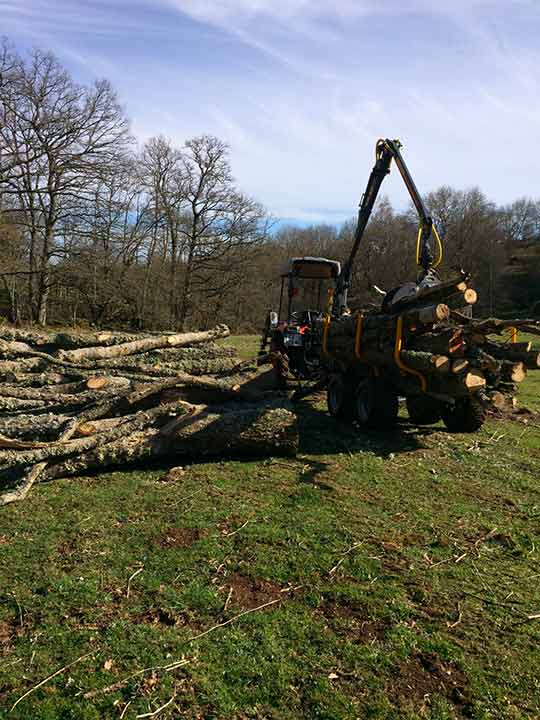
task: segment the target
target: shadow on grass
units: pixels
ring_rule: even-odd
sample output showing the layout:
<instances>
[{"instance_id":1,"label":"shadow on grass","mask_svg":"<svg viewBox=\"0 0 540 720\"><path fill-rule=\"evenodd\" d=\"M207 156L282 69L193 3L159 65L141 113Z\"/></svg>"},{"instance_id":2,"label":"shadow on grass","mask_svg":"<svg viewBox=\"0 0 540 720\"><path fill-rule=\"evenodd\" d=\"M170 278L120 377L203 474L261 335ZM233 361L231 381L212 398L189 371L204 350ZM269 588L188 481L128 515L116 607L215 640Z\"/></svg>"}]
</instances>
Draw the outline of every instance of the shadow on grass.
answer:
<instances>
[{"instance_id":1,"label":"shadow on grass","mask_svg":"<svg viewBox=\"0 0 540 720\"><path fill-rule=\"evenodd\" d=\"M392 455L418 450L427 447L421 440L436 431L431 428L414 426L404 419L399 419L397 425L388 431L374 431L364 430L352 423L337 421L329 415L325 408L320 407L314 399L306 399L296 403L295 408L298 418L300 437L300 453L308 455L318 455L342 453L369 452L385 459Z\"/></svg>"},{"instance_id":2,"label":"shadow on grass","mask_svg":"<svg viewBox=\"0 0 540 720\"><path fill-rule=\"evenodd\" d=\"M325 484L318 479L332 464L319 457L326 455L347 454L351 456L359 452L366 452L384 459L400 453L407 453L427 447L421 440L434 431L428 428L418 428L401 419L389 432L363 431L353 424L337 421L329 415L319 396L298 400L294 407L298 420L300 441L299 451L304 468L301 474L301 482L316 484L325 490ZM225 446L225 453L221 455L210 449L214 444L223 445L221 438L224 431L238 435L249 427L257 416L248 413L246 417L235 416L235 424L229 427L226 419L221 418L203 428L200 435L196 432L191 439L193 455L172 452L158 457L144 456L138 457L135 462L127 462L120 457L116 463L105 466L99 465L99 459L94 458L87 468L81 469L81 476L92 477L116 471L168 470L178 464L196 465L219 462L224 459L231 460L256 460L262 457L248 442L244 451L235 452L232 448ZM20 466L4 473L0 480L0 490L4 491L16 486L28 468ZM326 489L333 489L327 484ZM92 449L91 454L98 453Z\"/></svg>"}]
</instances>

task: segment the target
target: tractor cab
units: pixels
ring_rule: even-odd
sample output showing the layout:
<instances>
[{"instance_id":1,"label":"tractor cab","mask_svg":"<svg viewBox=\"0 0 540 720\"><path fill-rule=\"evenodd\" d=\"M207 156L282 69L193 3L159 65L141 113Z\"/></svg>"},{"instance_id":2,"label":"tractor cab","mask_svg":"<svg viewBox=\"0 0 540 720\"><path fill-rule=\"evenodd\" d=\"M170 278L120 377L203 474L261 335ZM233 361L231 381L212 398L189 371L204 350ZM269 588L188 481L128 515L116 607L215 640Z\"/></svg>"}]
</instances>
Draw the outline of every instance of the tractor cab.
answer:
<instances>
[{"instance_id":1,"label":"tractor cab","mask_svg":"<svg viewBox=\"0 0 540 720\"><path fill-rule=\"evenodd\" d=\"M328 305L328 290L333 290L340 272L340 262L324 258L312 257L291 258L286 269L281 275L281 283L280 302L278 314L278 321L296 325L309 325L323 314Z\"/></svg>"},{"instance_id":2,"label":"tractor cab","mask_svg":"<svg viewBox=\"0 0 540 720\"><path fill-rule=\"evenodd\" d=\"M317 373L319 366L319 351L320 339L315 329L315 321L322 317L329 305L329 291L334 291L341 269L340 263L334 260L318 257L298 257L291 259L281 275L281 286L279 307L277 312L272 311L268 313L261 343L261 356L265 353L269 342L271 356L278 359L283 374L289 371L298 378L311 378Z\"/></svg>"}]
</instances>

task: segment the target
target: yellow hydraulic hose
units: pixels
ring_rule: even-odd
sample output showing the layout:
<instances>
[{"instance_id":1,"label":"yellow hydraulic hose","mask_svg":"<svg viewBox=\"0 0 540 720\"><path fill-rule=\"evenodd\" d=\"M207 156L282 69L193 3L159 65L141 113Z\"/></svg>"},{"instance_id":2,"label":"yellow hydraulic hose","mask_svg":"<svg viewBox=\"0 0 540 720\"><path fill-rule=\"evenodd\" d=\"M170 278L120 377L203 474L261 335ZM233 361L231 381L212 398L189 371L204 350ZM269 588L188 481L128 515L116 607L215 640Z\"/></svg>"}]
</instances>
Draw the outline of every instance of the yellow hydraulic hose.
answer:
<instances>
[{"instance_id":1,"label":"yellow hydraulic hose","mask_svg":"<svg viewBox=\"0 0 540 720\"><path fill-rule=\"evenodd\" d=\"M439 266L443 259L443 248L441 239L434 224L431 229L436 242L438 255L436 262L433 263L432 267L435 268ZM420 246L420 242L422 231L422 226L420 225L417 238L416 249L416 264L420 265L420 254L421 250ZM376 163L379 158L380 146L386 146L391 151L388 144L384 138L380 138L376 143L375 150L375 157ZM402 144L398 141L394 141L397 142L400 148Z\"/></svg>"},{"instance_id":2,"label":"yellow hydraulic hose","mask_svg":"<svg viewBox=\"0 0 540 720\"><path fill-rule=\"evenodd\" d=\"M411 368L404 364L401 358L403 322L403 318L400 314L397 319L394 353L394 359L397 366L404 372L418 377L420 381L422 392L426 392L427 388L427 381L424 375L416 369Z\"/></svg>"},{"instance_id":3,"label":"yellow hydraulic hose","mask_svg":"<svg viewBox=\"0 0 540 720\"><path fill-rule=\"evenodd\" d=\"M437 245L438 255L437 261L433 263L432 267L434 268L438 267L441 263L443 258L443 253L442 242L434 224L431 229L434 236L436 240ZM418 266L420 263L420 243L422 232L422 226L420 225L418 230L416 246L416 262Z\"/></svg>"},{"instance_id":4,"label":"yellow hydraulic hose","mask_svg":"<svg viewBox=\"0 0 540 720\"><path fill-rule=\"evenodd\" d=\"M363 327L363 323L364 317L360 311L357 316L356 328L355 337L355 343L354 350L356 358L362 360L362 356L360 351L361 343L361 339Z\"/></svg>"}]
</instances>

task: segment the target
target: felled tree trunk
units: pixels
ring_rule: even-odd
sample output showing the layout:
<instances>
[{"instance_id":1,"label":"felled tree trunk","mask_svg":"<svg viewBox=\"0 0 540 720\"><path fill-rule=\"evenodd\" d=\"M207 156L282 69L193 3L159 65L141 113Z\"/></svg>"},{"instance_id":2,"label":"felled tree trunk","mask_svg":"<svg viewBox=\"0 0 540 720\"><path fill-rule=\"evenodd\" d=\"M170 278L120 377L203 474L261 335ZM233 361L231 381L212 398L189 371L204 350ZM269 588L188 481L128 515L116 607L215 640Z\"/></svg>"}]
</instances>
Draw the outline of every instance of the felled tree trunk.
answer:
<instances>
[{"instance_id":1,"label":"felled tree trunk","mask_svg":"<svg viewBox=\"0 0 540 720\"><path fill-rule=\"evenodd\" d=\"M487 340L484 344L485 350L497 358L515 362L522 362L525 367L531 369L536 369L540 368L540 353L536 351L522 351L515 349L513 344L501 346L496 343Z\"/></svg>"},{"instance_id":2,"label":"felled tree trunk","mask_svg":"<svg viewBox=\"0 0 540 720\"><path fill-rule=\"evenodd\" d=\"M26 475L22 479L22 480L14 489L3 493L0 497L0 506L6 505L15 502L19 501L25 498L33 486L39 479L41 475L47 466L47 462L45 461L33 465ZM59 442L66 441L70 439L74 432L78 421L72 418L63 429L59 438Z\"/></svg>"},{"instance_id":3,"label":"felled tree trunk","mask_svg":"<svg viewBox=\"0 0 540 720\"><path fill-rule=\"evenodd\" d=\"M16 398L7 396L5 397L0 397L0 413L9 413L31 409L32 410L42 407L46 407L48 401L42 400L27 399Z\"/></svg>"},{"instance_id":4,"label":"felled tree trunk","mask_svg":"<svg viewBox=\"0 0 540 720\"><path fill-rule=\"evenodd\" d=\"M80 381L81 377L79 373L75 374L42 373L38 373L10 372L3 375L3 379L9 384L15 384L20 388L35 388L39 389L47 387L66 385Z\"/></svg>"},{"instance_id":5,"label":"felled tree trunk","mask_svg":"<svg viewBox=\"0 0 540 720\"><path fill-rule=\"evenodd\" d=\"M160 348L177 347L200 344L218 338L226 337L231 333L226 325L220 325L209 331L185 333L174 335L165 335L145 338L135 341L108 347L93 347L67 351L60 351L58 355L61 360L75 363L83 361L122 357L129 355L141 353Z\"/></svg>"},{"instance_id":6,"label":"felled tree trunk","mask_svg":"<svg viewBox=\"0 0 540 720\"><path fill-rule=\"evenodd\" d=\"M75 433L75 437L86 437L100 433L103 433L124 423L129 416L119 416L121 417L105 418L98 420L79 423Z\"/></svg>"},{"instance_id":7,"label":"felled tree trunk","mask_svg":"<svg viewBox=\"0 0 540 720\"><path fill-rule=\"evenodd\" d=\"M142 386L122 399L122 407L133 408L150 401L153 405L157 398L162 398L165 391L171 391L178 389L176 397L184 396L186 389L198 391L211 397L213 402L228 400L241 400L249 402L256 402L262 400L263 394L255 389L249 389L251 377L243 378L238 381L233 378L223 380L210 377L196 377L179 373L175 377L159 382L155 382ZM167 396L167 401L172 401L175 395L172 391Z\"/></svg>"},{"instance_id":8,"label":"felled tree trunk","mask_svg":"<svg viewBox=\"0 0 540 720\"><path fill-rule=\"evenodd\" d=\"M98 361L92 366L95 368L112 369L157 377L171 377L180 372L192 375L208 375L228 372L234 368L237 363L236 358L218 358L191 360L187 359L183 361L179 360L167 363L157 362L152 364L135 358L120 358Z\"/></svg>"},{"instance_id":9,"label":"felled tree trunk","mask_svg":"<svg viewBox=\"0 0 540 720\"><path fill-rule=\"evenodd\" d=\"M121 388L129 388L131 384L129 380L122 377L93 376L86 380L79 382L48 386L41 388L24 387L7 385L0 385L0 403L6 398L16 398L35 401L58 401L73 402L79 394L102 391L115 391Z\"/></svg>"},{"instance_id":10,"label":"felled tree trunk","mask_svg":"<svg viewBox=\"0 0 540 720\"><path fill-rule=\"evenodd\" d=\"M116 441L96 447L92 450L47 468L42 475L43 480L80 474L88 471L113 467L156 458L174 458L180 456L191 458L234 457L242 456L255 457L272 455L283 456L292 456L298 451L298 430L296 416L290 410L282 408L248 407L222 414L208 413L194 417L192 423L183 424L170 435L162 434L157 428L133 433Z\"/></svg>"},{"instance_id":11,"label":"felled tree trunk","mask_svg":"<svg viewBox=\"0 0 540 720\"><path fill-rule=\"evenodd\" d=\"M203 344L189 347L165 348L160 348L153 350L148 353L148 357L154 357L162 361L184 362L185 361L209 360L227 358L236 358L236 349L230 345L219 344L214 341L210 341Z\"/></svg>"},{"instance_id":12,"label":"felled tree trunk","mask_svg":"<svg viewBox=\"0 0 540 720\"><path fill-rule=\"evenodd\" d=\"M59 415L49 413L40 415L32 414L29 415L23 414L13 417L7 417L0 419L0 435L10 437L26 440L52 440L57 438L61 430L70 419L68 415Z\"/></svg>"},{"instance_id":13,"label":"felled tree trunk","mask_svg":"<svg viewBox=\"0 0 540 720\"><path fill-rule=\"evenodd\" d=\"M430 376L429 380L428 389L443 394L453 397L462 397L478 391L482 389L486 386L486 380L483 374L479 371L471 371L445 376Z\"/></svg>"},{"instance_id":14,"label":"felled tree trunk","mask_svg":"<svg viewBox=\"0 0 540 720\"><path fill-rule=\"evenodd\" d=\"M502 361L501 376L504 381L515 383L520 383L526 378L526 370L523 362Z\"/></svg>"},{"instance_id":15,"label":"felled tree trunk","mask_svg":"<svg viewBox=\"0 0 540 720\"><path fill-rule=\"evenodd\" d=\"M41 357L29 357L27 358L20 358L16 360L0 360L0 376L5 377L14 374L20 374L25 372L32 373L47 369L47 364Z\"/></svg>"},{"instance_id":16,"label":"felled tree trunk","mask_svg":"<svg viewBox=\"0 0 540 720\"><path fill-rule=\"evenodd\" d=\"M437 302L446 302L447 298L458 293L464 293L468 288L465 275L461 275L449 280L430 287L423 288L419 288L415 294L400 300L392 305L392 310L397 312L416 305Z\"/></svg>"},{"instance_id":17,"label":"felled tree trunk","mask_svg":"<svg viewBox=\"0 0 540 720\"><path fill-rule=\"evenodd\" d=\"M169 405L155 407L149 410L136 413L112 427L97 435L86 436L73 440L69 439L76 433L79 423L78 419L69 438L60 437L66 441L53 443L44 447L40 444L37 448L27 448L22 451L11 451L7 449L0 452L0 470L21 466L27 466L87 452L95 448L97 444L103 445L142 430L156 423L162 418L170 419L172 412L176 418L180 414L188 414L191 408L187 403L177 402Z\"/></svg>"}]
</instances>

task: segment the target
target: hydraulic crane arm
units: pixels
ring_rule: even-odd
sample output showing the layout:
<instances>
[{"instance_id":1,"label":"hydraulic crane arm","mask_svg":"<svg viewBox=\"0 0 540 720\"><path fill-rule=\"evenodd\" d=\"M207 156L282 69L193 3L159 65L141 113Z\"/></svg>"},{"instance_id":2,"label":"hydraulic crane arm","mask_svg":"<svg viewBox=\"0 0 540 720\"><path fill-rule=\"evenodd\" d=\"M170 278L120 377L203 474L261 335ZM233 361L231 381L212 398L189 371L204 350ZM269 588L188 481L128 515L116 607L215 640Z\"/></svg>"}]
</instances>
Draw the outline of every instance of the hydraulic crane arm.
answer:
<instances>
[{"instance_id":1,"label":"hydraulic crane arm","mask_svg":"<svg viewBox=\"0 0 540 720\"><path fill-rule=\"evenodd\" d=\"M440 242L433 221L426 208L400 152L401 144L399 140L381 139L376 143L376 161L367 183L366 189L361 200L353 245L349 256L338 279L333 305L333 315L340 315L347 306L347 293L350 283L353 265L381 186L385 176L389 174L392 158L396 164L419 216L419 229L417 245L417 263L422 269L422 278L433 267L439 264L441 257L441 251ZM439 258L435 264L431 245L429 241L433 232L439 245Z\"/></svg>"}]
</instances>

